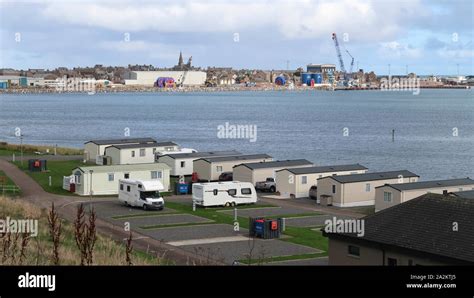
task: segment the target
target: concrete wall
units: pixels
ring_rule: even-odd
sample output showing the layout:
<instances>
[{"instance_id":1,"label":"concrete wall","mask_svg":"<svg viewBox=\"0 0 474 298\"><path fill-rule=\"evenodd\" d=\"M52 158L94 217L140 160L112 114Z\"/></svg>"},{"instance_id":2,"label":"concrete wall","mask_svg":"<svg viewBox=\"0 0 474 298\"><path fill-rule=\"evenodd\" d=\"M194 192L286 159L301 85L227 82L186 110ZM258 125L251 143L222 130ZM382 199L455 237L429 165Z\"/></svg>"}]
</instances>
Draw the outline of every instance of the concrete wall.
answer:
<instances>
[{"instance_id":1,"label":"concrete wall","mask_svg":"<svg viewBox=\"0 0 474 298\"><path fill-rule=\"evenodd\" d=\"M206 72L200 71L187 71L186 76L184 71L132 71L128 73L127 79L125 79L125 85L144 85L153 86L153 85L159 77L170 77L174 79L177 83L181 82L184 75L185 75L184 85L204 85L207 76Z\"/></svg>"},{"instance_id":2,"label":"concrete wall","mask_svg":"<svg viewBox=\"0 0 474 298\"><path fill-rule=\"evenodd\" d=\"M416 198L429 192L432 193L442 194L444 190L445 191L450 192L455 192L465 190L469 190L474 189L474 184L470 185L464 185L445 187L428 188L422 189L400 191L388 186L384 186L376 189L375 202L375 210L376 212L396 205L410 200ZM392 202L384 202L384 192L392 192Z\"/></svg>"},{"instance_id":3,"label":"concrete wall","mask_svg":"<svg viewBox=\"0 0 474 298\"><path fill-rule=\"evenodd\" d=\"M156 169L144 170L136 170L124 171L92 173L92 187L93 195L113 195L118 194L119 179L125 179L124 174L129 173L131 179L151 180L151 171L162 171L162 179L158 179L168 191L170 187L170 182L169 169L164 169L157 167ZM86 171L86 173L82 173L81 184L76 184L76 194L83 196L88 196L90 193L91 174ZM114 181L109 181L109 174L114 173ZM77 169L73 174L77 172Z\"/></svg>"},{"instance_id":4,"label":"concrete wall","mask_svg":"<svg viewBox=\"0 0 474 298\"><path fill-rule=\"evenodd\" d=\"M342 171L336 172L319 173L301 174L296 175L287 170L279 171L276 174L277 191L283 195L288 197L294 194L295 198L308 197L309 188L314 185L317 186L317 179L330 176L337 175L361 174L367 172L367 170ZM307 184L302 183L304 175L307 177Z\"/></svg>"},{"instance_id":5,"label":"concrete wall","mask_svg":"<svg viewBox=\"0 0 474 298\"><path fill-rule=\"evenodd\" d=\"M405 177L402 179L397 178L391 179L378 180L348 183L343 184L329 177L318 180L318 198L319 200L321 195L333 195L333 205L340 207L371 206L375 204L375 188L387 184L392 184L414 182L418 181L418 177ZM336 194L332 194L332 185L336 185ZM370 184L370 191L366 191L366 184Z\"/></svg>"},{"instance_id":6,"label":"concrete wall","mask_svg":"<svg viewBox=\"0 0 474 298\"><path fill-rule=\"evenodd\" d=\"M388 259L392 258L397 260L397 265L410 265L410 259L412 265L451 265L448 263L443 263L438 260L405 254L400 253L392 250L385 250L385 258L382 250L363 245L353 243L334 239L329 239L328 243L329 249L328 253L329 259L329 265L375 265L379 266L388 264ZM359 257L353 256L348 253L348 245L359 247L360 255Z\"/></svg>"}]
</instances>

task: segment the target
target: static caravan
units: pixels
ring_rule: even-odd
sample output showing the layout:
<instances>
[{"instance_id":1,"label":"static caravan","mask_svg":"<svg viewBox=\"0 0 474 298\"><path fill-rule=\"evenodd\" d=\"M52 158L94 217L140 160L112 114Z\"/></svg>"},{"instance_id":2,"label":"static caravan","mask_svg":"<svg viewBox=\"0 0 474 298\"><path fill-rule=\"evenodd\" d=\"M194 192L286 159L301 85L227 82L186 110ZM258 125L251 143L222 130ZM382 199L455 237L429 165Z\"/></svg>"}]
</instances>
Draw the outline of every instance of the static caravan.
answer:
<instances>
[{"instance_id":1,"label":"static caravan","mask_svg":"<svg viewBox=\"0 0 474 298\"><path fill-rule=\"evenodd\" d=\"M375 191L375 212L379 211L413 199L423 195L427 193L446 194L450 192L454 192L465 191L474 189L474 180L467 178L460 179L439 180L431 181L426 181L398 184L387 184L377 187Z\"/></svg>"},{"instance_id":2,"label":"static caravan","mask_svg":"<svg viewBox=\"0 0 474 298\"><path fill-rule=\"evenodd\" d=\"M193 161L193 166L194 172L196 172L198 176L199 180L206 181L217 181L220 175L224 172L232 172L234 166L242 163L263 162L271 161L274 159L272 157L266 154L252 154L250 155L242 155L219 157L211 157L201 158Z\"/></svg>"},{"instance_id":3,"label":"static caravan","mask_svg":"<svg viewBox=\"0 0 474 298\"><path fill-rule=\"evenodd\" d=\"M170 176L169 178L170 168L166 164L160 163L152 163L150 164L118 165L102 166L90 166L78 167L72 170L72 176L64 177L63 184L63 188L82 196L93 195L114 195L118 194L120 179L151 180L155 180L161 182L165 190L170 190Z\"/></svg>"},{"instance_id":4,"label":"static caravan","mask_svg":"<svg viewBox=\"0 0 474 298\"><path fill-rule=\"evenodd\" d=\"M158 157L158 162L167 164L171 169L171 177L187 176L191 176L193 173L193 161L200 158L211 157L216 157L231 156L240 155L241 153L237 151L231 150L233 151L224 151L202 152L189 153L175 154L169 154Z\"/></svg>"},{"instance_id":5,"label":"static caravan","mask_svg":"<svg viewBox=\"0 0 474 298\"><path fill-rule=\"evenodd\" d=\"M280 194L281 196L295 198L299 198L308 197L309 189L313 186L317 186L317 179L329 176L341 175L358 174L366 173L368 169L366 167L359 164L349 164L347 165L338 165L326 166L308 167L283 169L276 172L276 189Z\"/></svg>"},{"instance_id":6,"label":"static caravan","mask_svg":"<svg viewBox=\"0 0 474 298\"><path fill-rule=\"evenodd\" d=\"M212 206L235 206L241 204L251 204L257 202L257 195L254 186L248 182L228 181L226 182L196 183L194 183L192 188L193 200L197 205L205 207Z\"/></svg>"},{"instance_id":7,"label":"static caravan","mask_svg":"<svg viewBox=\"0 0 474 298\"><path fill-rule=\"evenodd\" d=\"M263 181L270 177L275 178L277 171L282 169L289 168L311 167L314 165L310 161L303 159L299 159L295 160L285 160L264 162L248 163L244 163L237 165L233 167L233 179L236 181L241 181L250 182L255 186L256 182Z\"/></svg>"},{"instance_id":8,"label":"static caravan","mask_svg":"<svg viewBox=\"0 0 474 298\"><path fill-rule=\"evenodd\" d=\"M86 157L85 159L88 161L96 162L97 156L101 156L105 154L105 149L110 146L117 145L133 144L148 143L157 143L153 138L126 138L124 139L114 139L96 140L92 140L85 143L84 148L84 153Z\"/></svg>"},{"instance_id":9,"label":"static caravan","mask_svg":"<svg viewBox=\"0 0 474 298\"><path fill-rule=\"evenodd\" d=\"M105 156L110 158L111 165L132 164L147 163L151 163L155 162L155 154L159 152L170 151L176 150L178 147L178 145L172 142L158 142L154 143L132 144L117 145L113 145L105 149Z\"/></svg>"},{"instance_id":10,"label":"static caravan","mask_svg":"<svg viewBox=\"0 0 474 298\"><path fill-rule=\"evenodd\" d=\"M385 184L390 184L414 182L418 181L419 176L407 170L402 170L398 171L381 172L347 175L328 176L318 179L318 184L317 197L319 202L324 205L333 205L339 207L345 207L368 206L375 204L375 188Z\"/></svg>"}]
</instances>

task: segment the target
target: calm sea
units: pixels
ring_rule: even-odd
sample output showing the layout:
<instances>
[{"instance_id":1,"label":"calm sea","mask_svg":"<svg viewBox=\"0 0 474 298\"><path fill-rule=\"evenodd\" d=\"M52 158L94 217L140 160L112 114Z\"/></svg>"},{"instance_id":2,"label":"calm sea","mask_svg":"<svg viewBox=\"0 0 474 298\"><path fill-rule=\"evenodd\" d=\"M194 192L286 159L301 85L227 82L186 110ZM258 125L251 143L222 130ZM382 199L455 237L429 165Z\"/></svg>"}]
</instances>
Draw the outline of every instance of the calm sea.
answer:
<instances>
[{"instance_id":1,"label":"calm sea","mask_svg":"<svg viewBox=\"0 0 474 298\"><path fill-rule=\"evenodd\" d=\"M14 135L15 128L21 128L25 143L50 144L79 147L87 140L105 138L121 138L128 129L131 137L153 137L159 140L172 140L185 147L190 147L201 151L234 149L247 153L267 153L278 159L306 158L318 165L361 163L373 171L408 169L420 175L422 179L429 179L474 176L474 90L422 90L418 96L408 92L358 91L318 92L246 92L224 93L128 93L84 95L74 94L0 95L0 140L11 142L20 142ZM227 123L231 125L257 125L257 140L251 143L248 139L222 139L217 137L218 127ZM395 129L395 141L392 143L392 129Z\"/></svg>"}]
</instances>

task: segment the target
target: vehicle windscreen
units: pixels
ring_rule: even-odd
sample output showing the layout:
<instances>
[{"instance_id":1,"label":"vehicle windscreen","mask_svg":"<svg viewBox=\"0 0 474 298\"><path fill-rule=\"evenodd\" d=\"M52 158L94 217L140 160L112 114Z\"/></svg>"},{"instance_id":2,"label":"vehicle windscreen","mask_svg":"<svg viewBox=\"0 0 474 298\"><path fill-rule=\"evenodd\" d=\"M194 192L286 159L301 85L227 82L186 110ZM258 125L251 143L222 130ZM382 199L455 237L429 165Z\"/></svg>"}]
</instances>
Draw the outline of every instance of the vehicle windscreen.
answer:
<instances>
[{"instance_id":1,"label":"vehicle windscreen","mask_svg":"<svg viewBox=\"0 0 474 298\"><path fill-rule=\"evenodd\" d=\"M160 195L159 191L141 191L140 194L140 198L144 200L147 198L159 198L160 196Z\"/></svg>"}]
</instances>

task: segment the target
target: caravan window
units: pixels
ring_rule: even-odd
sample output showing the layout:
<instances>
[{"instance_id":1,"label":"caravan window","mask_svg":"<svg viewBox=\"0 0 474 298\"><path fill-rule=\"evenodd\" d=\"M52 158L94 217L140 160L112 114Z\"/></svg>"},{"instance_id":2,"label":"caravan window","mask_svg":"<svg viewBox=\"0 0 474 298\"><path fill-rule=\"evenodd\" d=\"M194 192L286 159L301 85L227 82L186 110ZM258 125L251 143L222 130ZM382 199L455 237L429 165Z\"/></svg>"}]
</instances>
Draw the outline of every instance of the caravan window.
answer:
<instances>
[{"instance_id":1,"label":"caravan window","mask_svg":"<svg viewBox=\"0 0 474 298\"><path fill-rule=\"evenodd\" d=\"M114 181L114 173L109 173L108 176L108 181L110 182Z\"/></svg>"},{"instance_id":2,"label":"caravan window","mask_svg":"<svg viewBox=\"0 0 474 298\"><path fill-rule=\"evenodd\" d=\"M135 157L135 151L133 151L135 150L131 151L131 157Z\"/></svg>"},{"instance_id":3,"label":"caravan window","mask_svg":"<svg viewBox=\"0 0 474 298\"><path fill-rule=\"evenodd\" d=\"M230 196L235 196L237 194L237 190L235 189L230 189L227 191Z\"/></svg>"},{"instance_id":4,"label":"caravan window","mask_svg":"<svg viewBox=\"0 0 474 298\"><path fill-rule=\"evenodd\" d=\"M242 188L241 190L241 194L246 195L252 194L252 192L250 188Z\"/></svg>"},{"instance_id":5,"label":"caravan window","mask_svg":"<svg viewBox=\"0 0 474 298\"><path fill-rule=\"evenodd\" d=\"M123 192L124 188L123 184L120 184L120 190L122 190Z\"/></svg>"},{"instance_id":6,"label":"caravan window","mask_svg":"<svg viewBox=\"0 0 474 298\"><path fill-rule=\"evenodd\" d=\"M128 184L127 188L127 192L130 192L131 190L131 188Z\"/></svg>"},{"instance_id":7,"label":"caravan window","mask_svg":"<svg viewBox=\"0 0 474 298\"><path fill-rule=\"evenodd\" d=\"M125 173L124 175L124 179L129 179L130 178L130 174L129 173Z\"/></svg>"},{"instance_id":8,"label":"caravan window","mask_svg":"<svg viewBox=\"0 0 474 298\"><path fill-rule=\"evenodd\" d=\"M222 172L223 170L222 166L216 166L216 171L218 172Z\"/></svg>"},{"instance_id":9,"label":"caravan window","mask_svg":"<svg viewBox=\"0 0 474 298\"><path fill-rule=\"evenodd\" d=\"M81 180L82 174L80 171L76 171L74 175L75 177L75 183L79 185L81 184Z\"/></svg>"},{"instance_id":10,"label":"caravan window","mask_svg":"<svg viewBox=\"0 0 474 298\"><path fill-rule=\"evenodd\" d=\"M185 161L181 161L180 164L181 168L184 168L185 166Z\"/></svg>"},{"instance_id":11,"label":"caravan window","mask_svg":"<svg viewBox=\"0 0 474 298\"><path fill-rule=\"evenodd\" d=\"M145 156L146 151L144 150L146 149L140 149L140 155L141 157Z\"/></svg>"},{"instance_id":12,"label":"caravan window","mask_svg":"<svg viewBox=\"0 0 474 298\"><path fill-rule=\"evenodd\" d=\"M214 195L216 196L218 193L218 189L214 189L213 192Z\"/></svg>"}]
</instances>

